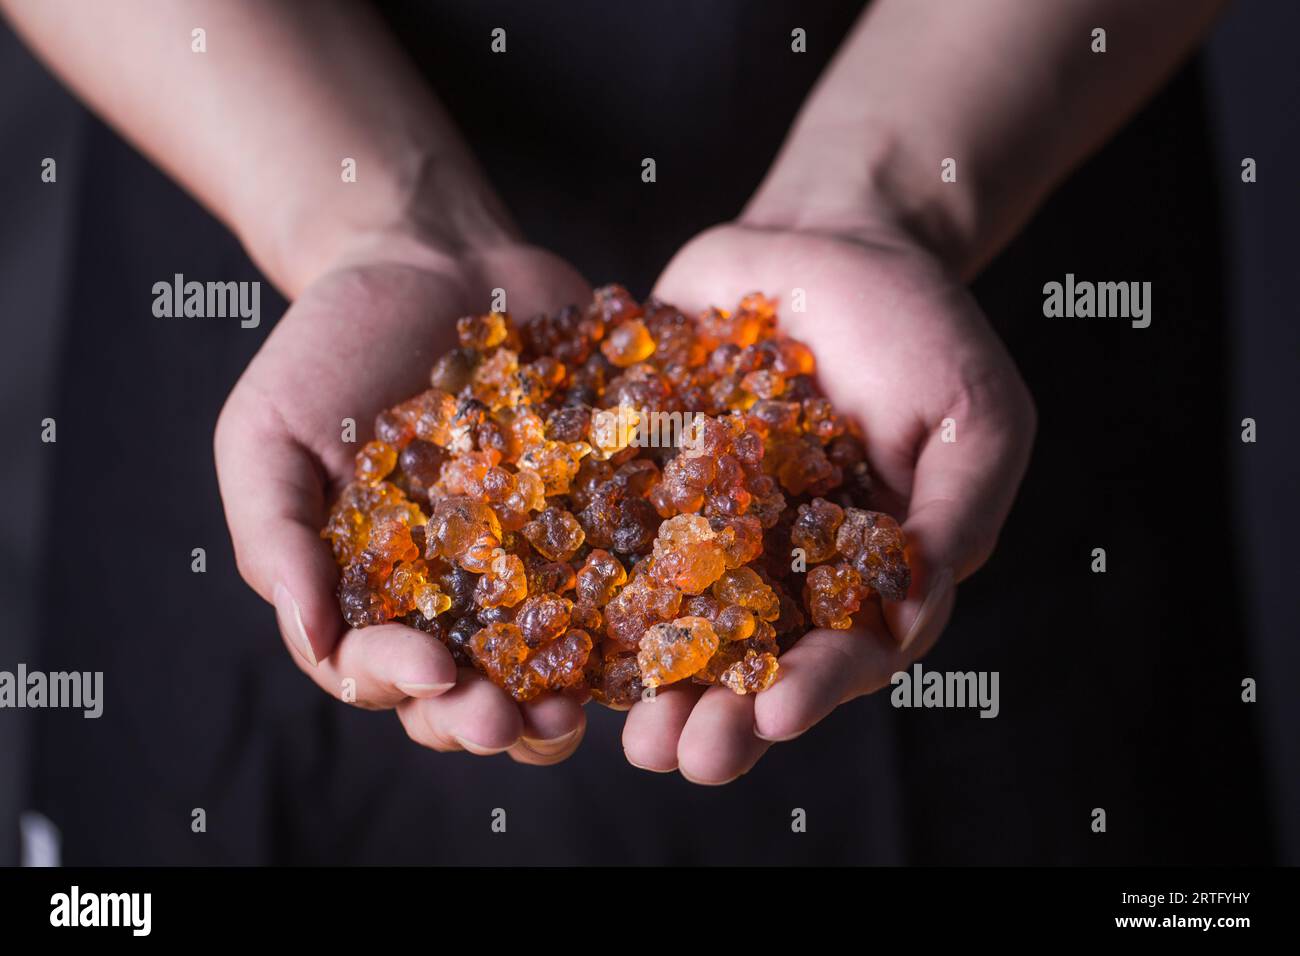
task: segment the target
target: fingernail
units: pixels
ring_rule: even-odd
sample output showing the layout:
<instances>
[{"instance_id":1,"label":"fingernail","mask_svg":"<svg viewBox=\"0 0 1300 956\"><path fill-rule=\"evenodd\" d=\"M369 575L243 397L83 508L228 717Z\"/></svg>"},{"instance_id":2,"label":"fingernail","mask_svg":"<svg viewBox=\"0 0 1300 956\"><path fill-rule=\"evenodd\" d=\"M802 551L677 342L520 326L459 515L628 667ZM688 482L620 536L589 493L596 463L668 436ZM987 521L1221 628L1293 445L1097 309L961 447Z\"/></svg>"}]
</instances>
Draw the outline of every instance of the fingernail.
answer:
<instances>
[{"instance_id":1,"label":"fingernail","mask_svg":"<svg viewBox=\"0 0 1300 956\"><path fill-rule=\"evenodd\" d=\"M783 736L768 736L762 733L755 726L754 733L755 737L762 740L773 743L782 742L789 742L803 735L807 730L802 730Z\"/></svg>"},{"instance_id":2,"label":"fingernail","mask_svg":"<svg viewBox=\"0 0 1300 956\"><path fill-rule=\"evenodd\" d=\"M305 659L313 666L318 666L318 661L303 624L300 606L285 587L277 583L274 594L274 601L278 621L282 630L293 639Z\"/></svg>"},{"instance_id":3,"label":"fingernail","mask_svg":"<svg viewBox=\"0 0 1300 956\"><path fill-rule=\"evenodd\" d=\"M733 782L743 776L743 772L721 781L707 781L693 777L684 770L679 770L682 776L689 782L698 786L715 787L725 786Z\"/></svg>"},{"instance_id":4,"label":"fingernail","mask_svg":"<svg viewBox=\"0 0 1300 956\"><path fill-rule=\"evenodd\" d=\"M666 774L675 772L678 767L661 768L651 767L637 763L629 757L627 759L629 764L638 769L649 772L659 774Z\"/></svg>"},{"instance_id":5,"label":"fingernail","mask_svg":"<svg viewBox=\"0 0 1300 956\"><path fill-rule=\"evenodd\" d=\"M466 740L458 736L453 735L453 739L465 750L473 754L481 756L489 756L498 754L504 752L509 749L508 747L490 748Z\"/></svg>"},{"instance_id":6,"label":"fingernail","mask_svg":"<svg viewBox=\"0 0 1300 956\"><path fill-rule=\"evenodd\" d=\"M527 749L541 756L552 756L563 752L570 747L582 729L577 728L559 737L548 740L544 740L533 738L521 737L521 743Z\"/></svg>"},{"instance_id":7,"label":"fingernail","mask_svg":"<svg viewBox=\"0 0 1300 956\"><path fill-rule=\"evenodd\" d=\"M424 698L436 696L455 686L454 682L441 683L394 682L394 686L409 697L416 698Z\"/></svg>"},{"instance_id":8,"label":"fingernail","mask_svg":"<svg viewBox=\"0 0 1300 956\"><path fill-rule=\"evenodd\" d=\"M904 652L928 626L941 607L953 585L953 575L951 569L944 568L934 576L925 599L907 634L901 642L899 650Z\"/></svg>"}]
</instances>

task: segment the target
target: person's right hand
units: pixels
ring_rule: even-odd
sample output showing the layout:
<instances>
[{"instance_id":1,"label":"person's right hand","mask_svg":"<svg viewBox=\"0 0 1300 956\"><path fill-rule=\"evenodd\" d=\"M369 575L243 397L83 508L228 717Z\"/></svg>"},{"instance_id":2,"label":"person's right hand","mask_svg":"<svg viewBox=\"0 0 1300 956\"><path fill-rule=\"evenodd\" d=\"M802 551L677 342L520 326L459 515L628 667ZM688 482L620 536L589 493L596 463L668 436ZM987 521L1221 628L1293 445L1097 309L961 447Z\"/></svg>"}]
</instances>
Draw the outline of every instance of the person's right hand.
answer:
<instances>
[{"instance_id":1,"label":"person's right hand","mask_svg":"<svg viewBox=\"0 0 1300 956\"><path fill-rule=\"evenodd\" d=\"M216 425L215 456L220 487L240 575L275 608L281 634L300 668L327 692L341 698L345 679L355 680L355 704L370 708L394 708L411 738L438 751L463 750L483 754L505 751L521 763L548 764L563 760L577 748L586 724L581 705L561 695L547 695L536 703L519 705L474 670L458 669L446 648L434 637L396 623L350 631L343 622L335 594L338 572L328 544L318 536L333 498L352 475L354 454L369 437L375 414L427 387L434 359L454 343L457 317L487 311L493 288L506 289L508 309L521 317L589 299L591 289L570 266L546 252L522 245L496 246L472 256L449 256L398 241L380 242L312 282L289 308L232 391ZM356 421L356 443L342 441L344 419Z\"/></svg>"},{"instance_id":2,"label":"person's right hand","mask_svg":"<svg viewBox=\"0 0 1300 956\"><path fill-rule=\"evenodd\" d=\"M935 643L953 611L956 585L983 565L992 552L1028 463L1036 422L1033 401L1010 356L971 295L927 249L887 223L865 223L855 232L762 227L740 221L710 229L682 247L659 278L654 294L692 314L733 302L758 289L778 299L782 330L809 346L818 360L817 382L839 411L862 426L874 486L868 506L895 515L902 523L912 575L907 599L864 607L850 630L810 629L782 656L779 680L759 694L738 696L721 686L705 689L684 681L632 705L624 730L624 750L633 765L662 772L677 770L694 782L719 785L748 771L773 742L795 739L850 699L879 691ZM791 307L796 288L804 299L801 312Z\"/></svg>"}]
</instances>

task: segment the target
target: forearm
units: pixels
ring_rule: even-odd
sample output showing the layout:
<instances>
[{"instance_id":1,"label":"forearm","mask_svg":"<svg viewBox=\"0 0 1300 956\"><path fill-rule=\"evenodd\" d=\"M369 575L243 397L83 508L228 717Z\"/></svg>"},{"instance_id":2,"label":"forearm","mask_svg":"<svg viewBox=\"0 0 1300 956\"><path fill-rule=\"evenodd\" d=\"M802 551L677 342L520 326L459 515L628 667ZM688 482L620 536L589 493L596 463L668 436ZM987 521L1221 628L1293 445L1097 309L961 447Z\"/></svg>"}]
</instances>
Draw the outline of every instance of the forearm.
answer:
<instances>
[{"instance_id":1,"label":"forearm","mask_svg":"<svg viewBox=\"0 0 1300 956\"><path fill-rule=\"evenodd\" d=\"M291 297L331 263L379 237L416 257L427 247L455 253L467 245L496 243L514 230L443 110L382 25L363 5L349 0L192 0L183 4L120 0L108 3L73 0L0 0L15 28L77 93L233 230L262 270ZM192 52L191 30L204 29L207 52ZM355 182L344 182L343 160L355 160Z\"/></svg>"},{"instance_id":2,"label":"forearm","mask_svg":"<svg viewBox=\"0 0 1300 956\"><path fill-rule=\"evenodd\" d=\"M1055 185L1141 105L1196 45L1224 0L962 0L876 0L862 16L808 100L774 168L742 217L750 224L867 234L881 222L914 235L966 278L977 272L1020 228ZM1106 29L1107 53L1092 53L1092 29ZM955 159L955 182L941 179L942 162Z\"/></svg>"}]
</instances>

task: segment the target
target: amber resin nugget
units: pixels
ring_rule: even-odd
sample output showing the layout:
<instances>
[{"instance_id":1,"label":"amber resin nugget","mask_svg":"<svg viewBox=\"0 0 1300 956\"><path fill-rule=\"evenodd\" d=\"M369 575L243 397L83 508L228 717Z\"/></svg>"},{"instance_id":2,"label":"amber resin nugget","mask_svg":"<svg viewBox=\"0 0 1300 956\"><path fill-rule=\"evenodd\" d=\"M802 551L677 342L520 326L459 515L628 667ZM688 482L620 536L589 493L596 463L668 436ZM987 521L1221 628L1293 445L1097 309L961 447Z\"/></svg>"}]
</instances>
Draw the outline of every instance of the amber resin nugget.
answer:
<instances>
[{"instance_id":1,"label":"amber resin nugget","mask_svg":"<svg viewBox=\"0 0 1300 956\"><path fill-rule=\"evenodd\" d=\"M521 702L545 692L571 692L626 708L648 690L685 680L745 694L761 692L779 677L779 654L812 626L846 630L867 601L904 599L910 582L904 537L892 516L862 508L872 486L861 436L814 387L815 358L807 347L778 333L774 304L754 293L731 311L714 308L694 318L661 301L637 302L619 285L597 290L592 304L518 322L499 312L459 320L459 347L437 359L427 391L383 412L323 530L341 569L339 599L344 619L355 628L396 620L439 637L461 665L475 667Z\"/></svg>"}]
</instances>

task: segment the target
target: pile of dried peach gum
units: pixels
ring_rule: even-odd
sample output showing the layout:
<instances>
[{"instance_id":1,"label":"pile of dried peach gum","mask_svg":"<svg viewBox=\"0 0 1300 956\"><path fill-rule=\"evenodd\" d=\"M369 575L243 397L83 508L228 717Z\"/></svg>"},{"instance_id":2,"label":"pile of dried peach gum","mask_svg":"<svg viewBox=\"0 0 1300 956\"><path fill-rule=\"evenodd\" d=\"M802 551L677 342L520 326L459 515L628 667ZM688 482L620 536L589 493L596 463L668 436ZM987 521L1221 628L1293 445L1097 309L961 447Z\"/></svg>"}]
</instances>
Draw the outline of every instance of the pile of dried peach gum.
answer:
<instances>
[{"instance_id":1,"label":"pile of dried peach gum","mask_svg":"<svg viewBox=\"0 0 1300 956\"><path fill-rule=\"evenodd\" d=\"M548 691L566 691L625 708L649 689L685 680L725 686L738 694L762 691L779 676L779 655L812 626L847 630L865 601L904 598L910 579L901 530L893 517L859 508L871 488L862 437L816 390L811 350L777 332L774 304L759 294L748 295L732 312L713 308L695 318L654 299L640 305L619 285L598 289L591 304L516 322L502 312L464 318L457 325L460 345L435 362L429 390L383 412L323 530L342 569L338 597L345 620L355 628L394 620L439 637L462 666L475 667L521 702Z\"/></svg>"}]
</instances>

